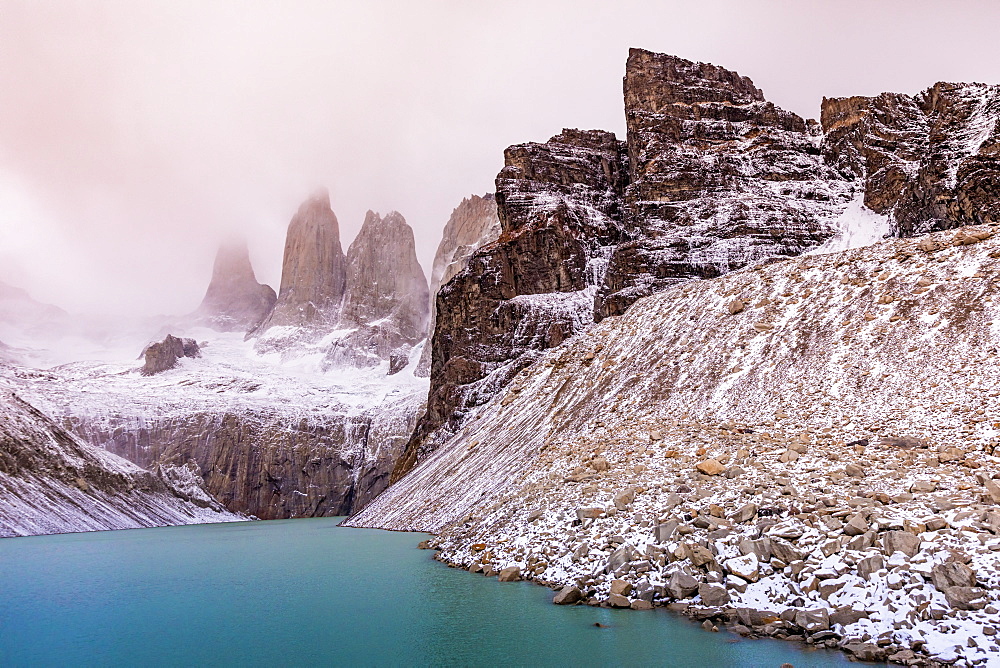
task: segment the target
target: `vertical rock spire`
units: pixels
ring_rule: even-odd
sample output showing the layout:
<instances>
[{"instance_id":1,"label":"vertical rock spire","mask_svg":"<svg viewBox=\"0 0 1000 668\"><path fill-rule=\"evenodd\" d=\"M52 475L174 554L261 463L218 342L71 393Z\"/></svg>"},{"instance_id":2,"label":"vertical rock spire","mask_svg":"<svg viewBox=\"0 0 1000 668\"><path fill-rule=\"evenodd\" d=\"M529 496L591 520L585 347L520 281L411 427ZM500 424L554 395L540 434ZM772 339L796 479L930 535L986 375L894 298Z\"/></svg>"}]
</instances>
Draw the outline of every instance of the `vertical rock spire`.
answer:
<instances>
[{"instance_id":1,"label":"vertical rock spire","mask_svg":"<svg viewBox=\"0 0 1000 668\"><path fill-rule=\"evenodd\" d=\"M339 224L335 214L331 209L328 193L324 190L313 195L301 205L289 224L286 239L278 298L273 310L255 332L262 333L272 326L300 326L334 322L338 316L345 289L346 277L346 259L341 246Z\"/></svg>"}]
</instances>

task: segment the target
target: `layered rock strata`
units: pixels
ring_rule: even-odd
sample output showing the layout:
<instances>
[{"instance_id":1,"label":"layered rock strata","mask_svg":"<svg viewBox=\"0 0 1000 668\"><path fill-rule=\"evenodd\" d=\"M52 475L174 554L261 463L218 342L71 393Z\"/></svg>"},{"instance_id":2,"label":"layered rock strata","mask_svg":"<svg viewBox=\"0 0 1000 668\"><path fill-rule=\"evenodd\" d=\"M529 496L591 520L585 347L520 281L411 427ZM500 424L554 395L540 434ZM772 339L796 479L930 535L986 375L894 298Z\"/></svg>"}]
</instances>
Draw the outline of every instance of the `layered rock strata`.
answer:
<instances>
[{"instance_id":1,"label":"layered rock strata","mask_svg":"<svg viewBox=\"0 0 1000 668\"><path fill-rule=\"evenodd\" d=\"M628 239L614 249L596 308L598 318L620 314L637 299L683 280L712 277L765 260L795 256L818 246L837 232L836 220L852 197L852 182L825 164L818 146L819 128L767 101L749 78L717 66L632 48L625 66L624 93L630 180L624 194L623 220Z\"/></svg>"},{"instance_id":2,"label":"layered rock strata","mask_svg":"<svg viewBox=\"0 0 1000 668\"><path fill-rule=\"evenodd\" d=\"M727 624L737 633L803 640L814 645L842 648L857 658L923 665L988 665L1000 652L995 616L1000 602L1000 411L1000 226L978 226L828 255L808 256L670 287L545 353L461 427L459 432L349 523L356 526L431 531L441 560L474 571L530 579L561 590L558 601L636 608L668 605L712 626Z\"/></svg>"},{"instance_id":3,"label":"layered rock strata","mask_svg":"<svg viewBox=\"0 0 1000 668\"><path fill-rule=\"evenodd\" d=\"M250 261L248 248L245 242L222 245L216 254L211 281L201 304L193 316L195 321L221 331L237 331L244 332L258 325L272 310L277 300L274 290L269 286L258 283Z\"/></svg>"},{"instance_id":4,"label":"layered rock strata","mask_svg":"<svg viewBox=\"0 0 1000 668\"><path fill-rule=\"evenodd\" d=\"M995 222L1000 214L1000 126L1000 85L938 83L916 96L886 92L878 96L823 99L821 119L824 133L823 151L829 163L847 177L859 179L863 185L865 206L890 216L894 235L906 236L978 223Z\"/></svg>"},{"instance_id":5,"label":"layered rock strata","mask_svg":"<svg viewBox=\"0 0 1000 668\"><path fill-rule=\"evenodd\" d=\"M624 84L628 140L622 143L609 132L567 130L545 143L516 145L505 151L505 166L497 178L497 201L502 230L500 239L471 256L467 268L439 292L432 352L431 387L427 410L395 475L397 479L459 424L470 409L486 401L538 355L601 317L620 314L636 299L683 280L710 277L765 260L793 256L821 245L839 231L836 222L852 198L852 181L823 164L817 128L766 101L749 79L722 68L635 49L630 52Z\"/></svg>"},{"instance_id":6,"label":"layered rock strata","mask_svg":"<svg viewBox=\"0 0 1000 668\"><path fill-rule=\"evenodd\" d=\"M48 417L9 391L3 390L0 396L0 537L230 521L247 519L227 511L200 488L200 481L190 470L157 468L147 471L100 449L85 445L56 424Z\"/></svg>"},{"instance_id":7,"label":"layered rock strata","mask_svg":"<svg viewBox=\"0 0 1000 668\"><path fill-rule=\"evenodd\" d=\"M500 238L471 255L467 266L438 291L436 325L432 342L431 390L426 413L393 476L397 478L411 467L421 453L434 446L424 441L438 428L458 425L466 411L486 401L538 355L539 351L557 345L593 320L593 300L601 282L610 248L621 239L619 204L626 177L623 164L626 147L609 132L566 130L546 143L511 146L505 153L505 166L497 179L497 205L501 227Z\"/></svg>"},{"instance_id":8,"label":"layered rock strata","mask_svg":"<svg viewBox=\"0 0 1000 668\"><path fill-rule=\"evenodd\" d=\"M266 519L342 515L355 512L386 488L392 470L422 410L427 382L401 372L389 378L363 370L349 370L342 374L303 373L297 368L286 369L256 356L238 333L214 335L203 349L197 364L180 364L172 371L142 378L134 363L113 364L80 362L43 371L27 369L12 370L20 392L80 438L147 468L187 469L204 481L204 489L229 510Z\"/></svg>"}]
</instances>

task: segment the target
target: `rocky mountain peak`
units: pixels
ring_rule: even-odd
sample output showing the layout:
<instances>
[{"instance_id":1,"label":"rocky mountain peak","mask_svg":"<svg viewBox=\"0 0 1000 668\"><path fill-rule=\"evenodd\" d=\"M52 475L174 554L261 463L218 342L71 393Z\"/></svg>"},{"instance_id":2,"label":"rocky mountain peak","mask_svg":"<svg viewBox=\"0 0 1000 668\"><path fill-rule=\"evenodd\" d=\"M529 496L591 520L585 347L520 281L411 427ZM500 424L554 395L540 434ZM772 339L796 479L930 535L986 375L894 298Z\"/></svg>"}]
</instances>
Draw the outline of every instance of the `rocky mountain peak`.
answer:
<instances>
[{"instance_id":1,"label":"rocky mountain peak","mask_svg":"<svg viewBox=\"0 0 1000 668\"><path fill-rule=\"evenodd\" d=\"M206 321L211 326L222 331L246 330L260 322L272 310L277 298L272 287L258 283L250 261L248 248L245 240L223 244L217 252L211 281L196 316Z\"/></svg>"},{"instance_id":2,"label":"rocky mountain peak","mask_svg":"<svg viewBox=\"0 0 1000 668\"><path fill-rule=\"evenodd\" d=\"M505 165L496 178L501 238L473 254L466 269L440 290L438 300L428 409L394 475L398 478L419 456L460 424L471 408L484 403L548 348L552 348L603 317L621 314L636 300L684 280L713 277L754 263L797 255L821 245L838 231L836 221L853 197L853 181L825 165L815 135L803 119L766 101L750 79L720 67L636 49L630 52L623 85L627 133L626 143L603 130L565 130L544 143L516 144L505 151Z\"/></svg>"},{"instance_id":3,"label":"rocky mountain peak","mask_svg":"<svg viewBox=\"0 0 1000 668\"><path fill-rule=\"evenodd\" d=\"M326 355L326 362L332 365L345 363L356 366L374 366L395 356L394 370L399 372L402 359L407 359L410 349L426 337L429 318L429 290L426 278L416 256L413 230L399 212L393 211L384 216L369 210L360 231L348 250L345 294L339 324L342 329L355 329L352 333L337 341Z\"/></svg>"},{"instance_id":4,"label":"rocky mountain peak","mask_svg":"<svg viewBox=\"0 0 1000 668\"><path fill-rule=\"evenodd\" d=\"M656 53L634 47L630 52L626 63L625 90L625 103L627 108L655 113L669 113L671 105L691 105L701 103L721 103L731 105L744 105L764 101L763 94L750 79L735 72L715 65L691 61L672 55Z\"/></svg>"},{"instance_id":5,"label":"rocky mountain peak","mask_svg":"<svg viewBox=\"0 0 1000 668\"><path fill-rule=\"evenodd\" d=\"M360 325L386 318L394 318L403 335L416 341L425 335L428 316L428 286L426 278L417 260L413 230L398 212L392 211L383 217L372 211L368 211L362 228L348 250L347 265L346 293L341 322Z\"/></svg>"},{"instance_id":6,"label":"rocky mountain peak","mask_svg":"<svg viewBox=\"0 0 1000 668\"><path fill-rule=\"evenodd\" d=\"M344 293L346 280L346 259L341 246L339 223L331 207L328 193L324 189L304 201L288 225L281 278L277 301L271 313L256 331L260 333L273 326L300 326L332 322L336 320Z\"/></svg>"}]
</instances>

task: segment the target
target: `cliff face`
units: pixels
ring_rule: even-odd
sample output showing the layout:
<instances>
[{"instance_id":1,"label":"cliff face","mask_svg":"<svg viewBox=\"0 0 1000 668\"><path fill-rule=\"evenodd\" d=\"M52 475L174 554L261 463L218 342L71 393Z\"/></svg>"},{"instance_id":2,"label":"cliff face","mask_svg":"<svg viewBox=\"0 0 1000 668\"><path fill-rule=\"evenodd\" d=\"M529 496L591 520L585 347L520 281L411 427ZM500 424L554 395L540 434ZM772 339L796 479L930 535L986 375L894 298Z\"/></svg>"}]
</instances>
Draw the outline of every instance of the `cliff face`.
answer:
<instances>
[{"instance_id":1,"label":"cliff face","mask_svg":"<svg viewBox=\"0 0 1000 668\"><path fill-rule=\"evenodd\" d=\"M346 280L346 261L340 241L339 223L331 208L328 194L322 191L303 203L289 224L284 252L281 281L277 300L271 312L255 330L262 333L275 326L301 327L327 325L336 321L344 293Z\"/></svg>"},{"instance_id":2,"label":"cliff face","mask_svg":"<svg viewBox=\"0 0 1000 668\"><path fill-rule=\"evenodd\" d=\"M823 149L826 159L846 176L859 179L863 185L865 206L891 217L893 234L906 236L965 225L996 221L1000 215L1000 126L1000 85L939 83L914 96L886 93L878 96L824 99L821 119L825 135Z\"/></svg>"},{"instance_id":3,"label":"cliff face","mask_svg":"<svg viewBox=\"0 0 1000 668\"><path fill-rule=\"evenodd\" d=\"M18 391L83 440L147 468L186 469L204 481L204 489L229 510L268 519L340 515L356 511L388 486L389 474L414 427L426 394L426 381L403 373L390 377L362 369L343 369L336 373L304 373L301 367L286 368L253 354L253 344L237 333L218 334L208 339L196 364L182 364L151 376L142 376L135 362L113 364L81 362L44 371L20 370L15 375Z\"/></svg>"},{"instance_id":4,"label":"cliff face","mask_svg":"<svg viewBox=\"0 0 1000 668\"><path fill-rule=\"evenodd\" d=\"M157 467L150 473L118 457L80 442L35 408L8 391L2 391L0 398L0 537L239 520L244 518L228 512L200 487L201 482L193 472L182 467L169 469Z\"/></svg>"},{"instance_id":5,"label":"cliff face","mask_svg":"<svg viewBox=\"0 0 1000 668\"><path fill-rule=\"evenodd\" d=\"M258 283L251 264L246 242L223 245L218 251L213 268L212 278L203 300L194 316L196 320L220 331L239 331L244 332L258 324L269 314L276 302L277 296L270 286Z\"/></svg>"},{"instance_id":6,"label":"cliff face","mask_svg":"<svg viewBox=\"0 0 1000 668\"><path fill-rule=\"evenodd\" d=\"M399 406L386 404L357 415L342 413L303 419L288 424L284 416L263 412L233 411L218 413L204 407L184 415L150 415L139 419L118 414L102 421L70 416L66 420L67 428L90 442L145 467L186 465L204 480L204 489L229 510L266 519L347 515L358 510L387 488L389 472L401 453L416 419L418 404Z\"/></svg>"},{"instance_id":7,"label":"cliff face","mask_svg":"<svg viewBox=\"0 0 1000 668\"><path fill-rule=\"evenodd\" d=\"M626 67L624 94L628 136L624 143L608 132L567 130L545 143L516 145L505 151L505 166L496 179L501 238L471 256L466 269L439 290L428 408L395 474L397 478L459 425L470 408L483 404L547 348L553 347L594 321L623 312L634 300L683 280L710 277L765 260L793 256L821 245L839 231L837 221L852 199L854 182L823 163L818 128L766 101L750 80L723 68L633 49Z\"/></svg>"},{"instance_id":8,"label":"cliff face","mask_svg":"<svg viewBox=\"0 0 1000 668\"><path fill-rule=\"evenodd\" d=\"M767 101L751 80L723 68L632 48L627 62L624 89L630 180L624 194L624 222L628 239L614 249L596 308L598 318L620 314L637 299L683 280L713 277L766 259L792 257L819 245L837 232L836 220L852 197L852 182L824 164L819 148L818 128Z\"/></svg>"},{"instance_id":9,"label":"cliff face","mask_svg":"<svg viewBox=\"0 0 1000 668\"><path fill-rule=\"evenodd\" d=\"M345 295L339 322L340 329L353 329L352 333L337 341L326 355L327 362L333 366L344 363L354 366L375 366L390 358L393 352L403 355L427 336L429 297L427 280L416 258L413 232L401 214L393 211L383 217L369 210L361 230L348 251Z\"/></svg>"},{"instance_id":10,"label":"cliff face","mask_svg":"<svg viewBox=\"0 0 1000 668\"><path fill-rule=\"evenodd\" d=\"M592 320L593 303L611 245L620 240L619 205L625 177L623 144L608 132L567 130L543 144L524 144L507 148L504 167L497 179L497 203L502 232L499 239L473 254L464 270L441 288L437 300L437 320L432 342L432 384L427 411L393 476L400 476L416 461L419 452L433 446L422 443L436 428L457 424L466 410L484 402L534 359L538 351L557 345Z\"/></svg>"},{"instance_id":11,"label":"cliff face","mask_svg":"<svg viewBox=\"0 0 1000 668\"><path fill-rule=\"evenodd\" d=\"M430 279L430 325L427 332L432 338L436 323L436 298L441 287L466 268L471 255L481 247L493 242L500 236L501 228L495 198L491 193L482 197L475 195L464 199L453 211L442 233L442 238L435 255ZM432 347L429 340L423 348L415 373L423 378L430 375Z\"/></svg>"}]
</instances>

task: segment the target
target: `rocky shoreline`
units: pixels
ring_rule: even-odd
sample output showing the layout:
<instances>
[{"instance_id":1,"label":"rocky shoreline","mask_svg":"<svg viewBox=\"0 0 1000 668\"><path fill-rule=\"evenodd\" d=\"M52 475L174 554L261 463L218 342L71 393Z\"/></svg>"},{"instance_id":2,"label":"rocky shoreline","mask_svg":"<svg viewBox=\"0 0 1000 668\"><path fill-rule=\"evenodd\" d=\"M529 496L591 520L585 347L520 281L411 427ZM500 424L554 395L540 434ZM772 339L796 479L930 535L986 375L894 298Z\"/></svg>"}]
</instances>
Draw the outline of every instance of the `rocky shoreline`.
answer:
<instances>
[{"instance_id":1,"label":"rocky shoreline","mask_svg":"<svg viewBox=\"0 0 1000 668\"><path fill-rule=\"evenodd\" d=\"M504 581L527 579L558 590L553 602L643 610L663 606L702 622L709 631L723 625L741 636L786 639L844 651L860 660L919 665L996 665L1000 572L1000 486L979 470L996 464L996 458L949 447L930 448L920 439L897 438L850 446L857 456L840 459L842 445L800 437L757 432L749 425L708 425L689 423L652 436L648 450L635 458L662 455L669 445L693 434L713 437L735 449L688 468L688 455L673 455L679 465L670 491L628 485L611 494L592 489L595 478L615 489L607 457L595 456L588 469L568 476L583 505L552 503L528 510L519 534L481 536L471 527L427 541L441 562ZM819 494L809 493L809 479L832 463L832 474ZM916 480L901 486L900 467L918 471ZM790 459L801 473L778 473ZM735 447L744 441L757 441L758 447Z\"/></svg>"},{"instance_id":2,"label":"rocky shoreline","mask_svg":"<svg viewBox=\"0 0 1000 668\"><path fill-rule=\"evenodd\" d=\"M471 417L464 429L347 524L432 531L439 560L477 572L530 580L558 589L559 601L633 608L668 606L714 626L725 624L738 633L789 639L841 649L860 660L880 660L909 665L1000 666L1000 391L997 228L982 226L822 256L805 257L687 284L639 301L620 318L608 319L546 354L513 382L510 388Z\"/></svg>"}]
</instances>

